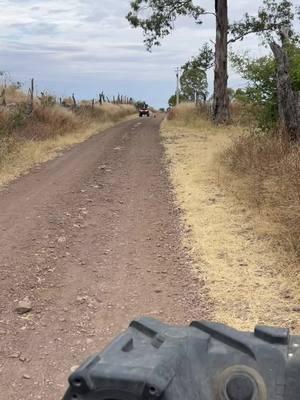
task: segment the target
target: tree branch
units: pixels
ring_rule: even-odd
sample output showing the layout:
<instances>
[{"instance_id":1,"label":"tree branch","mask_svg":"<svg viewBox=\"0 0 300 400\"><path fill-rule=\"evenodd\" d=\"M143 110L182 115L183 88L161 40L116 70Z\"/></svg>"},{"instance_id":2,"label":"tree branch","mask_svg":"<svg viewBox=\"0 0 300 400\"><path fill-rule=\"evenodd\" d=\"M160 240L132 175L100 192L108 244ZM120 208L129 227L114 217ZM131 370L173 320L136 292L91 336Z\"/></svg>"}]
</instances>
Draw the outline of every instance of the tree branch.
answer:
<instances>
[{"instance_id":1,"label":"tree branch","mask_svg":"<svg viewBox=\"0 0 300 400\"><path fill-rule=\"evenodd\" d=\"M203 12L202 15L214 15L212 16L217 17L216 13L212 12Z\"/></svg>"},{"instance_id":2,"label":"tree branch","mask_svg":"<svg viewBox=\"0 0 300 400\"><path fill-rule=\"evenodd\" d=\"M250 34L260 33L271 30L267 27L259 30L258 30L254 28L249 30L249 31L244 32L239 35L228 40L227 44L234 43L242 39L246 36Z\"/></svg>"}]
</instances>

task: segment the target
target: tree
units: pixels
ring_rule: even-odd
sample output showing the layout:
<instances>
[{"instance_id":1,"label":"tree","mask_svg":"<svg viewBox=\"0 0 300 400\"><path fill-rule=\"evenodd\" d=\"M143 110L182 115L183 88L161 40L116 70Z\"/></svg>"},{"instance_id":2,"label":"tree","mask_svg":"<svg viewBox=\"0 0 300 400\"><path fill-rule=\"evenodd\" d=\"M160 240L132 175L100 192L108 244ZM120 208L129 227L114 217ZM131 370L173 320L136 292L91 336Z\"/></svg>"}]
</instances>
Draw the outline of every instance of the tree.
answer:
<instances>
[{"instance_id":1,"label":"tree","mask_svg":"<svg viewBox=\"0 0 300 400\"><path fill-rule=\"evenodd\" d=\"M215 12L207 12L200 6L194 4L193 0L133 0L131 3L131 10L126 17L133 27L141 27L145 36L145 43L149 51L153 45L159 45L161 39L169 35L174 28L174 22L180 16L189 16L193 18L197 24L201 24L203 15L208 14L212 14L216 19L215 69L214 84L213 119L216 123L226 122L230 119L229 110L229 103L227 89L227 45L228 25L227 0L215 0Z\"/></svg>"},{"instance_id":2,"label":"tree","mask_svg":"<svg viewBox=\"0 0 300 400\"><path fill-rule=\"evenodd\" d=\"M205 102L208 94L207 90L208 86L207 79L207 71L213 64L213 52L207 44L204 44L199 53L197 57L194 57L183 65L181 68L183 72L180 79L182 95L189 101L195 101L197 104L201 98Z\"/></svg>"},{"instance_id":3,"label":"tree","mask_svg":"<svg viewBox=\"0 0 300 400\"><path fill-rule=\"evenodd\" d=\"M247 82L246 88L237 90L234 97L240 102L249 106L247 109L255 118L258 122L258 127L265 131L274 128L278 120L278 115L276 79L276 63L273 56L266 56L255 59L251 59L245 55L232 55L231 61L234 67Z\"/></svg>"},{"instance_id":4,"label":"tree","mask_svg":"<svg viewBox=\"0 0 300 400\"><path fill-rule=\"evenodd\" d=\"M215 0L216 26L215 60L214 79L213 113L213 118L216 123L227 123L230 119L229 104L229 100L227 88L228 78L228 27L228 13L227 0Z\"/></svg>"},{"instance_id":5,"label":"tree","mask_svg":"<svg viewBox=\"0 0 300 400\"><path fill-rule=\"evenodd\" d=\"M183 72L180 79L181 91L184 97L189 101L195 101L197 104L201 100L205 102L208 94L207 90L208 86L206 72L196 67L193 62L189 62L183 66Z\"/></svg>"},{"instance_id":6,"label":"tree","mask_svg":"<svg viewBox=\"0 0 300 400\"><path fill-rule=\"evenodd\" d=\"M234 67L247 82L246 88L237 90L235 94L235 99L250 106L250 110L258 121L259 127L265 130L271 130L278 122L279 116L279 112L277 90L277 64L273 54L255 59L251 59L246 55L242 55L232 54L231 61ZM294 45L290 45L288 49L288 56L290 68L290 77L293 91L300 91L300 48Z\"/></svg>"},{"instance_id":7,"label":"tree","mask_svg":"<svg viewBox=\"0 0 300 400\"><path fill-rule=\"evenodd\" d=\"M290 45L288 49L288 52L290 64L290 77L292 82L293 90L297 92L300 91L300 49L298 46L294 45Z\"/></svg>"},{"instance_id":8,"label":"tree","mask_svg":"<svg viewBox=\"0 0 300 400\"><path fill-rule=\"evenodd\" d=\"M173 95L169 98L168 103L170 107L175 107L177 102L177 95L175 94ZM189 100L180 93L179 96L179 97L180 102L184 102Z\"/></svg>"},{"instance_id":9,"label":"tree","mask_svg":"<svg viewBox=\"0 0 300 400\"><path fill-rule=\"evenodd\" d=\"M231 37L229 43L235 42L238 40L242 40L248 35L254 33L260 36L263 40L263 44L268 44L276 38L283 27L288 27L291 31L295 15L294 16L292 0L282 0L278 2L277 0L263 0L263 7L260 7L256 16L250 16L247 12L241 21L233 23L230 27Z\"/></svg>"},{"instance_id":10,"label":"tree","mask_svg":"<svg viewBox=\"0 0 300 400\"><path fill-rule=\"evenodd\" d=\"M278 110L282 127L289 135L292 140L300 139L300 123L297 112L296 95L293 89L292 77L289 56L289 49L299 40L293 29L293 23L295 15L293 5L291 1L287 0L275 1L277 0L263 0L263 6L259 10L257 16L250 16L246 13L243 20L231 26L232 37L231 42L238 40L242 40L245 36L251 33L255 33L262 37L264 43L269 45L273 53L276 62L277 78L276 80L277 86Z\"/></svg>"},{"instance_id":11,"label":"tree","mask_svg":"<svg viewBox=\"0 0 300 400\"><path fill-rule=\"evenodd\" d=\"M293 90L290 69L290 64L288 54L288 50L289 42L288 35L283 29L281 32L281 38L282 44L281 46L274 41L269 43L277 63L277 84L278 106L279 115L281 124L284 130L286 130L292 140L300 139L300 119L298 115L297 102L297 98L296 94Z\"/></svg>"}]
</instances>

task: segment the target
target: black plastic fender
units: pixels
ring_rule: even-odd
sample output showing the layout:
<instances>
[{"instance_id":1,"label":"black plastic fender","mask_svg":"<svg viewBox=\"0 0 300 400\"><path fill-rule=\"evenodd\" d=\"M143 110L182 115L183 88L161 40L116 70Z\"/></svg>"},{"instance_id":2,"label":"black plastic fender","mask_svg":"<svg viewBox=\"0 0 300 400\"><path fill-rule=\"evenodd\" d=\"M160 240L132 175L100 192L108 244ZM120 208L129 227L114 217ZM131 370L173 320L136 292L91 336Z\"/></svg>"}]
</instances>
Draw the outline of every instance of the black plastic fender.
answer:
<instances>
[{"instance_id":1,"label":"black plastic fender","mask_svg":"<svg viewBox=\"0 0 300 400\"><path fill-rule=\"evenodd\" d=\"M90 358L69 377L70 386L63 400L138 400L142 399L189 400L294 400L300 399L300 336L291 336L288 329L259 326L252 332L240 332L222 324L204 321L194 321L187 327L170 326L150 318L142 318L132 322L127 330L118 337L102 352Z\"/></svg>"}]
</instances>

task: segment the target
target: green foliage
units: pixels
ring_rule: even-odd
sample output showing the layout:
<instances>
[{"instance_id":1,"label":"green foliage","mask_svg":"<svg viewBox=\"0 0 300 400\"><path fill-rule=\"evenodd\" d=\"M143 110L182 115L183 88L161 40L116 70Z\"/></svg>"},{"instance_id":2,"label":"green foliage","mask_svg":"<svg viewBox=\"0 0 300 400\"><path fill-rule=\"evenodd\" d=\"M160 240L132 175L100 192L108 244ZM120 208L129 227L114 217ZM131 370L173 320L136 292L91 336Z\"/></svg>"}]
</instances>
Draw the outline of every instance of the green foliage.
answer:
<instances>
[{"instance_id":1,"label":"green foliage","mask_svg":"<svg viewBox=\"0 0 300 400\"><path fill-rule=\"evenodd\" d=\"M189 16L195 19L198 24L202 24L200 18L205 12L203 8L194 4L193 0L133 0L131 3L131 11L128 13L127 18L131 25L135 28L141 27L145 36L145 43L148 49L151 49L152 45L160 45L160 39L169 35L174 28L174 22L178 16Z\"/></svg>"},{"instance_id":2,"label":"green foliage","mask_svg":"<svg viewBox=\"0 0 300 400\"><path fill-rule=\"evenodd\" d=\"M208 88L207 77L205 71L197 69L192 64L187 67L186 65L182 75L180 79L181 85L181 90L183 95L188 101L192 101L201 99L205 102L208 94L207 89Z\"/></svg>"},{"instance_id":3,"label":"green foliage","mask_svg":"<svg viewBox=\"0 0 300 400\"><path fill-rule=\"evenodd\" d=\"M277 82L276 73L276 62L273 56L267 56L256 59L251 59L247 56L236 55L232 55L231 60L233 65L240 74L247 82L247 87L244 89L238 89L235 94L235 99L245 104L250 105L250 111L254 114L259 126L263 130L270 130L277 124L278 118ZM300 48L293 44L289 44L287 50L290 63L290 75L294 91L300 91Z\"/></svg>"},{"instance_id":4,"label":"green foliage","mask_svg":"<svg viewBox=\"0 0 300 400\"><path fill-rule=\"evenodd\" d=\"M250 16L247 12L244 16L242 20L231 25L230 30L232 37L229 42L234 42L238 40L243 40L243 38L249 34L254 33L260 36L266 44L274 40L274 35L278 36L283 28L287 29L289 32L290 39L297 41L297 36L293 29L293 23L295 16L295 12L293 2L289 0L263 0L263 6L259 8L257 16Z\"/></svg>"},{"instance_id":5,"label":"green foliage","mask_svg":"<svg viewBox=\"0 0 300 400\"><path fill-rule=\"evenodd\" d=\"M292 45L288 45L288 51L290 63L290 75L294 91L300 91L300 48L296 46Z\"/></svg>"},{"instance_id":6,"label":"green foliage","mask_svg":"<svg viewBox=\"0 0 300 400\"><path fill-rule=\"evenodd\" d=\"M196 96L197 101L200 99L205 102L208 94L207 89L208 88L207 77L206 71L213 65L214 51L205 43L200 51L198 56L193 58L182 66L182 70L183 72L180 79L182 95L189 101L194 101Z\"/></svg>"},{"instance_id":7,"label":"green foliage","mask_svg":"<svg viewBox=\"0 0 300 400\"><path fill-rule=\"evenodd\" d=\"M177 97L176 94L175 94L171 96L168 101L169 106L172 107L176 106L176 101ZM181 92L179 96L179 101L182 102L188 101L188 100Z\"/></svg>"},{"instance_id":8,"label":"green foliage","mask_svg":"<svg viewBox=\"0 0 300 400\"><path fill-rule=\"evenodd\" d=\"M187 65L192 64L197 68L206 71L212 67L213 66L214 56L214 52L206 42L199 51L199 53L196 57L192 57L192 59L184 65ZM184 70L184 66L182 67Z\"/></svg>"},{"instance_id":9,"label":"green foliage","mask_svg":"<svg viewBox=\"0 0 300 400\"><path fill-rule=\"evenodd\" d=\"M261 37L263 44L269 45L274 53L274 49L281 47L276 43L279 39L282 44L282 51L288 55L290 67L288 71L293 90L299 90L300 86L300 68L299 63L300 59L299 48L296 47L299 42L299 37L294 29L295 11L292 0L263 0L263 5L258 11L257 16L250 16L246 13L242 21L231 25L230 29L232 36L231 42L241 40L250 33L254 33ZM238 92L239 100L252 105L252 109L255 113L260 127L264 130L271 130L277 123L278 118L277 79L276 68L277 66L274 57L265 57L255 60L250 60L246 58L233 57L233 61L236 67L244 78L249 81L247 88Z\"/></svg>"},{"instance_id":10,"label":"green foliage","mask_svg":"<svg viewBox=\"0 0 300 400\"><path fill-rule=\"evenodd\" d=\"M232 61L233 65L244 79L247 80L247 87L244 89L238 89L235 93L235 99L245 104L250 106L249 110L255 117L257 119L259 128L265 131L273 128L276 124L278 117L276 77L276 64L274 58L271 56L267 56L256 59L251 59L245 56L232 55Z\"/></svg>"}]
</instances>

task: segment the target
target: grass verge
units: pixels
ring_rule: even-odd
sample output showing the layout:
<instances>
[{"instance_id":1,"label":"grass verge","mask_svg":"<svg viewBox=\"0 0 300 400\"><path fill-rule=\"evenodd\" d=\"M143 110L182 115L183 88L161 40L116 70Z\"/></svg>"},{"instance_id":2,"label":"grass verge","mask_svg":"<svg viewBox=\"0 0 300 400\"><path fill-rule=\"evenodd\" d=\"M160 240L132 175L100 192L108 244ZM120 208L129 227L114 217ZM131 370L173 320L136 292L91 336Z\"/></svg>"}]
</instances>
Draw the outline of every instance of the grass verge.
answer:
<instances>
[{"instance_id":1,"label":"grass verge","mask_svg":"<svg viewBox=\"0 0 300 400\"><path fill-rule=\"evenodd\" d=\"M115 105L109 104L99 107L82 109L76 114L61 107L36 108L32 116L24 121L22 120L23 116L15 113L12 115L1 115L2 126L8 127L11 118L12 130L7 134L0 136L0 186L6 184L22 174L26 173L29 169L35 165L46 161L55 157L63 150L87 139L91 136L135 115L136 111L135 107L128 105Z\"/></svg>"},{"instance_id":2,"label":"grass verge","mask_svg":"<svg viewBox=\"0 0 300 400\"><path fill-rule=\"evenodd\" d=\"M274 245L279 247L300 259L300 146L290 142L281 137L261 137L247 134L235 137L228 149L221 154L220 160L223 166L223 181L231 192L242 202L255 211L259 219L257 224L260 234L272 238Z\"/></svg>"},{"instance_id":3,"label":"grass verge","mask_svg":"<svg viewBox=\"0 0 300 400\"><path fill-rule=\"evenodd\" d=\"M232 144L241 133L240 127L215 127L205 117L203 111L196 110L190 105L184 105L171 113L171 119L164 122L161 133L169 163L170 175L179 205L184 211L184 224L186 231L184 237L185 245L191 248L195 268L204 277L214 304L214 316L217 321L226 323L240 329L252 329L257 323L290 327L295 332L300 333L299 315L300 307L300 272L295 255L274 244L274 237L270 234L261 234L262 226L267 225L271 229L272 222L255 207L250 207L247 201L236 195L235 190L240 186L240 179L219 158L225 151L227 162Z\"/></svg>"}]
</instances>

